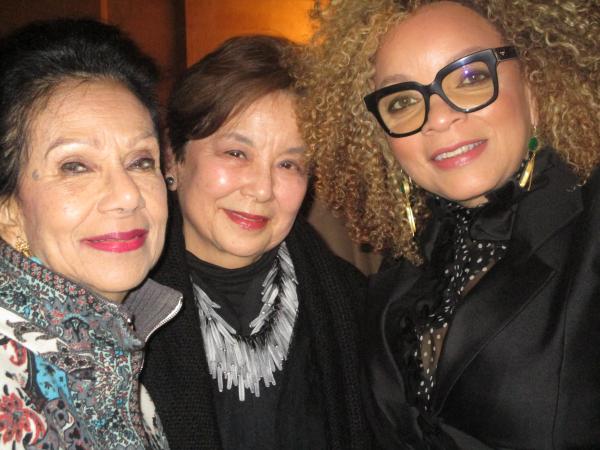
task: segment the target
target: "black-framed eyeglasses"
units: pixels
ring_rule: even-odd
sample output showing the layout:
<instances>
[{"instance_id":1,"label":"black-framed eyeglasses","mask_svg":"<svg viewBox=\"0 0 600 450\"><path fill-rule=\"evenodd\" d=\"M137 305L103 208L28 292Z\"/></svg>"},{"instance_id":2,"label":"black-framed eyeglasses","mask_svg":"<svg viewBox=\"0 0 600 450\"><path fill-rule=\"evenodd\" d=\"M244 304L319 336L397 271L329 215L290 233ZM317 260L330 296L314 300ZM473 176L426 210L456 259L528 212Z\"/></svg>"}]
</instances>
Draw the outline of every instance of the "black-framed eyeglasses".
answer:
<instances>
[{"instance_id":1,"label":"black-framed eyeglasses","mask_svg":"<svg viewBox=\"0 0 600 450\"><path fill-rule=\"evenodd\" d=\"M426 123L430 107L430 97L434 94L439 95L449 106L458 111L468 113L480 110L494 102L498 95L498 85L497 66L499 62L517 57L516 49L512 45L479 51L461 58L449 64L440 70L431 84L425 85L415 82L404 82L384 87L364 97L364 101L368 110L373 114L387 134L393 137L405 137L419 132Z\"/></svg>"}]
</instances>

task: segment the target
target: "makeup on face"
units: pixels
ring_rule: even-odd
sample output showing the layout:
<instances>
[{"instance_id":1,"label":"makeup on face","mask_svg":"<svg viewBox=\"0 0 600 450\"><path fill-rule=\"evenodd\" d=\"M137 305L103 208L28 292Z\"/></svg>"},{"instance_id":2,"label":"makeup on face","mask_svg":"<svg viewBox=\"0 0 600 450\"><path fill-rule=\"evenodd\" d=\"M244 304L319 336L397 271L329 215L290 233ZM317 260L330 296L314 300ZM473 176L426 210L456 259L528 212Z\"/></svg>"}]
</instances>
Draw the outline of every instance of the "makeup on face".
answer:
<instances>
[{"instance_id":1,"label":"makeup on face","mask_svg":"<svg viewBox=\"0 0 600 450\"><path fill-rule=\"evenodd\" d=\"M256 215L245 213L238 211L225 210L225 212L231 220L233 222L237 224L242 228L249 230L258 230L264 228L267 224L269 219L264 216Z\"/></svg>"},{"instance_id":2,"label":"makeup on face","mask_svg":"<svg viewBox=\"0 0 600 450\"><path fill-rule=\"evenodd\" d=\"M33 256L58 273L113 301L121 301L129 291L141 283L161 254L167 218L166 189L160 169L160 148L150 113L126 87L114 81L90 81L86 82L66 82L53 92L44 108L32 120L29 139L31 150L30 156L22 173L32 175L21 178L15 215L19 217Z\"/></svg>"},{"instance_id":3,"label":"makeup on face","mask_svg":"<svg viewBox=\"0 0 600 450\"><path fill-rule=\"evenodd\" d=\"M227 122L210 137L186 143L185 160L174 167L177 180L177 192L184 219L183 229L187 250L202 260L222 267L235 268L249 265L263 254L281 243L290 231L303 200L308 183L304 159L304 146L296 121L294 110L295 96L286 92L276 92L260 98Z\"/></svg>"},{"instance_id":4,"label":"makeup on face","mask_svg":"<svg viewBox=\"0 0 600 450\"><path fill-rule=\"evenodd\" d=\"M148 231L141 229L135 229L130 231L120 232L113 232L97 236L89 237L82 239L82 243L100 251L120 253L128 252L136 250L143 246L148 235Z\"/></svg>"},{"instance_id":5,"label":"makeup on face","mask_svg":"<svg viewBox=\"0 0 600 450\"><path fill-rule=\"evenodd\" d=\"M535 114L530 105L530 93L521 72L516 52L505 50L511 47L489 21L469 8L454 2L440 2L425 5L390 29L384 37L376 55L374 81L385 103L388 124L404 135L400 137L387 136L389 146L405 173L419 186L429 192L468 207L476 206L486 201L486 194L504 185L515 173L527 153L527 143L531 135ZM423 108L403 89L411 85L427 91L428 107ZM465 73L461 64L466 61L480 65L469 64ZM410 112L414 109L418 114L413 117Z\"/></svg>"}]
</instances>

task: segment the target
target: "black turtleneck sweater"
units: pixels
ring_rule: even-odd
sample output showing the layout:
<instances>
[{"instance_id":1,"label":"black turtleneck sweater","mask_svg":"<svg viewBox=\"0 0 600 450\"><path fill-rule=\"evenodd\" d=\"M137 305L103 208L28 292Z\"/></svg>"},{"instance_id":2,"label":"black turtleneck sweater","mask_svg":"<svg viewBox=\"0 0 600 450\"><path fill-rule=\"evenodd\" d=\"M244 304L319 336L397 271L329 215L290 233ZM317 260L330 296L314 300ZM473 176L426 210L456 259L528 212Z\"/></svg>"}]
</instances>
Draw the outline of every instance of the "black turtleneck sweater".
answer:
<instances>
[{"instance_id":1,"label":"black turtleneck sweater","mask_svg":"<svg viewBox=\"0 0 600 450\"><path fill-rule=\"evenodd\" d=\"M275 260L278 246L248 266L236 269L228 269L202 261L190 252L186 252L186 260L193 283L201 287L211 300L219 305L218 314L241 335L249 336L251 332L249 323L257 317L263 304L261 294L262 284ZM276 448L275 437L275 426L277 406L280 393L280 383L267 388L261 383L260 398L248 392L244 401L240 401L237 388L233 386L231 390L226 389L219 393L217 381L213 380L212 384L215 401L217 419L224 449L253 449ZM275 378L278 382L280 377L276 371Z\"/></svg>"},{"instance_id":2,"label":"black turtleneck sweater","mask_svg":"<svg viewBox=\"0 0 600 450\"><path fill-rule=\"evenodd\" d=\"M274 263L278 247L262 255L256 262L244 267L235 269L228 269L208 263L198 258L190 252L186 252L186 259L193 282L202 288L214 302L221 306L217 312L235 329L238 334L250 335L249 323L257 316L262 306L261 295L262 283Z\"/></svg>"},{"instance_id":3,"label":"black turtleneck sweater","mask_svg":"<svg viewBox=\"0 0 600 450\"><path fill-rule=\"evenodd\" d=\"M175 194L170 194L170 221L164 255L153 274L154 278L182 292L184 296L183 308L176 318L162 328L150 338L142 380L152 398L172 449L298 449L367 449L371 447L372 436L367 426L360 394L359 331L358 322L364 315L364 277L355 269L330 253L311 227L299 218L285 240L297 276L299 309L287 358L282 371L274 373L277 385L262 390L260 399L248 394L244 403L240 402L236 391L219 392L209 372L191 280L194 276L185 248L182 231L182 219ZM223 279L212 288L215 295L225 287ZM254 317L256 309L239 314Z\"/></svg>"}]
</instances>

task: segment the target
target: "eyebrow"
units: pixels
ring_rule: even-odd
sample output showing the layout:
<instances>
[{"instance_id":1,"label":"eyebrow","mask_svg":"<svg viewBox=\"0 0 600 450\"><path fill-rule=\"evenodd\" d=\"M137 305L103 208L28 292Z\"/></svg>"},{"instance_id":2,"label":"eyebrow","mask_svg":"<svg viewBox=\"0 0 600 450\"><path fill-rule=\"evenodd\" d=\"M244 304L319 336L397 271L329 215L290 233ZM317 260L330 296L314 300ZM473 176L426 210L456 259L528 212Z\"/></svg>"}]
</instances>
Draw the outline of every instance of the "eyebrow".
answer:
<instances>
[{"instance_id":1,"label":"eyebrow","mask_svg":"<svg viewBox=\"0 0 600 450\"><path fill-rule=\"evenodd\" d=\"M232 138L237 141L246 145L250 146L254 146L254 142L249 138L239 133L235 132L230 132L223 135L228 138Z\"/></svg>"},{"instance_id":2,"label":"eyebrow","mask_svg":"<svg viewBox=\"0 0 600 450\"><path fill-rule=\"evenodd\" d=\"M231 132L224 135L226 137L232 138L246 145L254 147L255 145L253 141L249 138L239 133L235 132ZM305 149L304 145L299 147L291 147L285 150L288 153L305 153Z\"/></svg>"},{"instance_id":3,"label":"eyebrow","mask_svg":"<svg viewBox=\"0 0 600 450\"><path fill-rule=\"evenodd\" d=\"M306 149L304 146L300 146L302 147L292 147L287 149L286 152L287 153L296 153L301 154L305 153Z\"/></svg>"},{"instance_id":4,"label":"eyebrow","mask_svg":"<svg viewBox=\"0 0 600 450\"><path fill-rule=\"evenodd\" d=\"M94 138L93 139L77 138L73 139L71 138L59 137L50 143L44 154L44 158L47 158L50 152L55 149L62 146L74 144L81 144L91 146L98 146L98 140Z\"/></svg>"},{"instance_id":5,"label":"eyebrow","mask_svg":"<svg viewBox=\"0 0 600 450\"><path fill-rule=\"evenodd\" d=\"M462 50L456 53L448 59L445 63L438 71L449 65L449 64L473 53L495 47L490 47L472 46ZM398 83L412 80L407 75L401 74L395 74L385 77L379 84L377 88L378 89L385 86Z\"/></svg>"},{"instance_id":6,"label":"eyebrow","mask_svg":"<svg viewBox=\"0 0 600 450\"><path fill-rule=\"evenodd\" d=\"M149 130L142 132L138 135L133 137L128 140L128 146L132 146L138 142L149 138L158 138L156 131L152 129L153 130Z\"/></svg>"},{"instance_id":7,"label":"eyebrow","mask_svg":"<svg viewBox=\"0 0 600 450\"><path fill-rule=\"evenodd\" d=\"M50 143L44 154L45 159L51 151L59 147L66 145L76 144L80 144L95 147L99 147L100 145L98 139L94 138L89 139L85 138L71 138L59 137ZM149 131L144 131L138 135L128 139L127 144L129 146L134 146L137 142L153 137L157 138L157 133L153 130L147 130Z\"/></svg>"}]
</instances>

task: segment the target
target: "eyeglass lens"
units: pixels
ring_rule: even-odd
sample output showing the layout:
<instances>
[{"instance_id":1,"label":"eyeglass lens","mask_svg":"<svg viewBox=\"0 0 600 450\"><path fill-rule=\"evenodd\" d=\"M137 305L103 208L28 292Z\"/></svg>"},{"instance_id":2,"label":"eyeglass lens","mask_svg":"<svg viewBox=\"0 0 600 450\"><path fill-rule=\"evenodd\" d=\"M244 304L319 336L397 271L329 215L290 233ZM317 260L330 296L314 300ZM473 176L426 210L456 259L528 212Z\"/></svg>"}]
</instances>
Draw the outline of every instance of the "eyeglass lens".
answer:
<instances>
[{"instance_id":1,"label":"eyeglass lens","mask_svg":"<svg viewBox=\"0 0 600 450\"><path fill-rule=\"evenodd\" d=\"M457 109L466 111L483 105L492 99L494 95L494 86L493 77L486 63L479 61L474 62L461 66L446 75L441 82L441 87L450 104ZM417 90L403 90L389 94L379 99L378 106L379 112L384 122L391 131L398 134L409 133L418 129L426 122L426 104L422 93Z\"/></svg>"}]
</instances>

